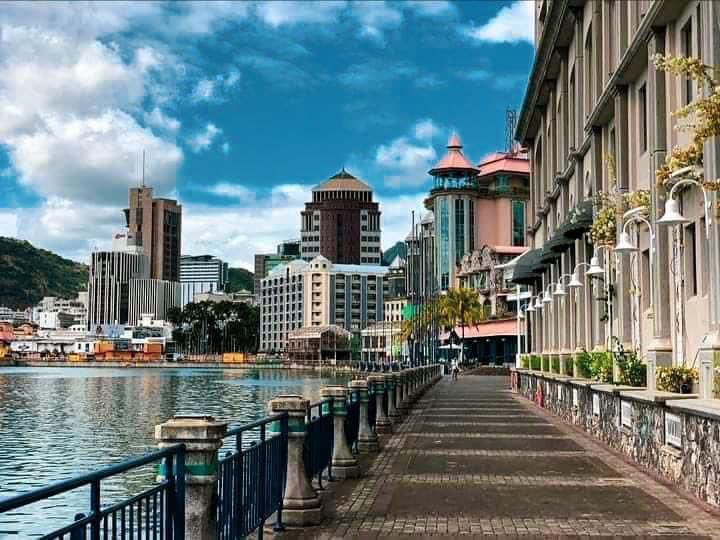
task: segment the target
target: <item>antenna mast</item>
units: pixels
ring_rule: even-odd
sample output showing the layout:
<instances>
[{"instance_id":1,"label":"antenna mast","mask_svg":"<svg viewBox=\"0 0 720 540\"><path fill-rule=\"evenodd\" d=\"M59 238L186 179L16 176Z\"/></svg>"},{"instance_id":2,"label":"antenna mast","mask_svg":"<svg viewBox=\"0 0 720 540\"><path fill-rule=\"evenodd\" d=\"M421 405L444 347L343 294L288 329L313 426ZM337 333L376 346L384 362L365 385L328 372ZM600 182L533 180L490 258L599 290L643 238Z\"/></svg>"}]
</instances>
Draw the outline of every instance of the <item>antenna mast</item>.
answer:
<instances>
[{"instance_id":1,"label":"antenna mast","mask_svg":"<svg viewBox=\"0 0 720 540\"><path fill-rule=\"evenodd\" d=\"M145 151L143 148L142 155L142 186L144 189L145 185Z\"/></svg>"}]
</instances>

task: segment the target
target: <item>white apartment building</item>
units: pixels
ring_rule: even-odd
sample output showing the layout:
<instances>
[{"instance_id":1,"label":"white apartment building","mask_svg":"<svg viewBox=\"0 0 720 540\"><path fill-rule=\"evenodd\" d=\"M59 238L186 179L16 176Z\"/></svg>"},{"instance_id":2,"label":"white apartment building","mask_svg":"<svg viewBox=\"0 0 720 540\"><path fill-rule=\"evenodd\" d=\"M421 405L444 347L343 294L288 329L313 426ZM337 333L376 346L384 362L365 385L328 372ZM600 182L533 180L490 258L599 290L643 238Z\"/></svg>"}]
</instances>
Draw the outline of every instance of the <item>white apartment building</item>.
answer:
<instances>
[{"instance_id":1,"label":"white apartment building","mask_svg":"<svg viewBox=\"0 0 720 540\"><path fill-rule=\"evenodd\" d=\"M278 353L286 351L288 331L303 327L336 325L350 331L358 331L372 323L383 320L384 313L384 297L387 291L387 267L372 265L333 264L326 257L318 256L308 262L298 260L275 268L261 283L261 295L260 316L261 324L260 351Z\"/></svg>"}]
</instances>

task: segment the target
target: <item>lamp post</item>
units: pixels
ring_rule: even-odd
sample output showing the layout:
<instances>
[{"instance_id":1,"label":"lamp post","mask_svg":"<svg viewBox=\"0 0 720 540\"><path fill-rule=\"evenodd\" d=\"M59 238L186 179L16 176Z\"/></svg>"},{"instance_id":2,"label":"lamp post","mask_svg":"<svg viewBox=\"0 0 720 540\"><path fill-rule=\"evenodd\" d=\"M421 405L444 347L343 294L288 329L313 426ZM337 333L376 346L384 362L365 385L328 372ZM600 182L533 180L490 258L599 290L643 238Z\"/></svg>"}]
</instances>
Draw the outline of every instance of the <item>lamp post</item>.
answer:
<instances>
[{"instance_id":1,"label":"lamp post","mask_svg":"<svg viewBox=\"0 0 720 540\"><path fill-rule=\"evenodd\" d=\"M657 224L665 226L684 225L691 222L679 212L678 200L674 197L681 186L689 186L698 187L702 190L704 201L705 233L707 245L708 266L710 270L706 278L709 279L708 297L708 321L709 329L700 346L699 393L701 398L708 399L712 397L713 388L714 352L720 348L720 336L718 332L717 323L718 295L720 291L716 290L717 269L718 255L713 248L713 244L710 235L713 219L709 194L701 182L696 178L702 178L703 172L701 168L693 166L688 166L674 172L670 177L678 180L672 187L668 195L663 216L657 220Z\"/></svg>"},{"instance_id":2,"label":"lamp post","mask_svg":"<svg viewBox=\"0 0 720 540\"><path fill-rule=\"evenodd\" d=\"M650 298L654 297L653 293L655 273L654 274L655 242L655 231L651 224L642 214L643 210L640 206L629 210L623 214L623 225L618 242L614 249L615 253L624 254L634 253L638 251L638 247L631 239L627 230L629 225L635 223L636 225L645 224L648 228L650 235L650 248L649 258L650 288L649 292ZM655 359L648 358L647 363L646 387L650 391L656 390ZM639 348L640 344L636 344Z\"/></svg>"}]
</instances>

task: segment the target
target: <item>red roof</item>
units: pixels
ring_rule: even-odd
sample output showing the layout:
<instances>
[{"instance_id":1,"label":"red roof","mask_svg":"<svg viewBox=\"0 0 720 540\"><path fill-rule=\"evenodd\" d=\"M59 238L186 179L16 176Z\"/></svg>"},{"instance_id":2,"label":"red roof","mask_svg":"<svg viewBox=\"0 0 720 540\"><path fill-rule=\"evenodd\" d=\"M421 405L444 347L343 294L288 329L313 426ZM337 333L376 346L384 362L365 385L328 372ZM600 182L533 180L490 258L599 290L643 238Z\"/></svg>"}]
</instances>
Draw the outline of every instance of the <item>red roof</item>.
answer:
<instances>
[{"instance_id":1,"label":"red roof","mask_svg":"<svg viewBox=\"0 0 720 540\"><path fill-rule=\"evenodd\" d=\"M489 321L478 324L474 326L469 326L464 328L464 335L465 339L475 339L484 337L505 336L517 336L517 323L516 319L507 319L505 320ZM462 337L463 333L462 327L456 326L454 330L458 337ZM440 335L440 339L444 341L449 338L450 333L447 332Z\"/></svg>"},{"instance_id":2,"label":"red roof","mask_svg":"<svg viewBox=\"0 0 720 540\"><path fill-rule=\"evenodd\" d=\"M448 150L444 157L429 171L429 174L434 176L446 172L459 172L464 171L472 173L477 172L477 168L473 166L471 162L463 155L461 142L458 134L453 134L450 138L447 146Z\"/></svg>"},{"instance_id":3,"label":"red roof","mask_svg":"<svg viewBox=\"0 0 720 540\"><path fill-rule=\"evenodd\" d=\"M479 172L478 176L482 177L501 172L505 172L529 175L529 160L526 152L513 152L509 153L499 152L488 154L478 165Z\"/></svg>"}]
</instances>

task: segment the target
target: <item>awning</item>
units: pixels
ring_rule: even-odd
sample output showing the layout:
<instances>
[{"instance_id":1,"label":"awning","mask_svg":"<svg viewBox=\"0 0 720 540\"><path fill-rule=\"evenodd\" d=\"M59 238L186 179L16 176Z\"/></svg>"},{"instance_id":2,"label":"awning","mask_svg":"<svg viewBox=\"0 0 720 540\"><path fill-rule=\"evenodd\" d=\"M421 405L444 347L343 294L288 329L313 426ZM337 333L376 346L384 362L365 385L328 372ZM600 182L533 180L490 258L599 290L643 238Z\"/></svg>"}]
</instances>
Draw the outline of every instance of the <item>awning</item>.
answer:
<instances>
[{"instance_id":1,"label":"awning","mask_svg":"<svg viewBox=\"0 0 720 540\"><path fill-rule=\"evenodd\" d=\"M543 266L540 262L540 256L543 250L539 248L527 251L516 260L513 271L513 275L510 281L517 284L526 285L534 285L535 283L541 276L537 273L536 268L539 265Z\"/></svg>"},{"instance_id":2,"label":"awning","mask_svg":"<svg viewBox=\"0 0 720 540\"><path fill-rule=\"evenodd\" d=\"M560 257L561 252L555 251L548 245L550 241L549 241L544 244L540 257L540 262L546 264L550 264Z\"/></svg>"},{"instance_id":3,"label":"awning","mask_svg":"<svg viewBox=\"0 0 720 540\"><path fill-rule=\"evenodd\" d=\"M544 247L554 252L559 254L565 251L572 245L573 241L563 235L562 227L557 230L551 239L546 243Z\"/></svg>"},{"instance_id":4,"label":"awning","mask_svg":"<svg viewBox=\"0 0 720 540\"><path fill-rule=\"evenodd\" d=\"M464 339L474 339L490 337L517 336L517 319L505 319L507 320L489 321L481 323L474 326L468 326L464 328ZM457 334L460 339L463 335L463 328L458 326L453 329ZM451 333L447 332L440 335L440 340L446 341Z\"/></svg>"},{"instance_id":5,"label":"awning","mask_svg":"<svg viewBox=\"0 0 720 540\"><path fill-rule=\"evenodd\" d=\"M565 237L571 240L578 239L591 228L593 220L593 201L589 199L580 203L570 211L569 216L560 229Z\"/></svg>"}]
</instances>

